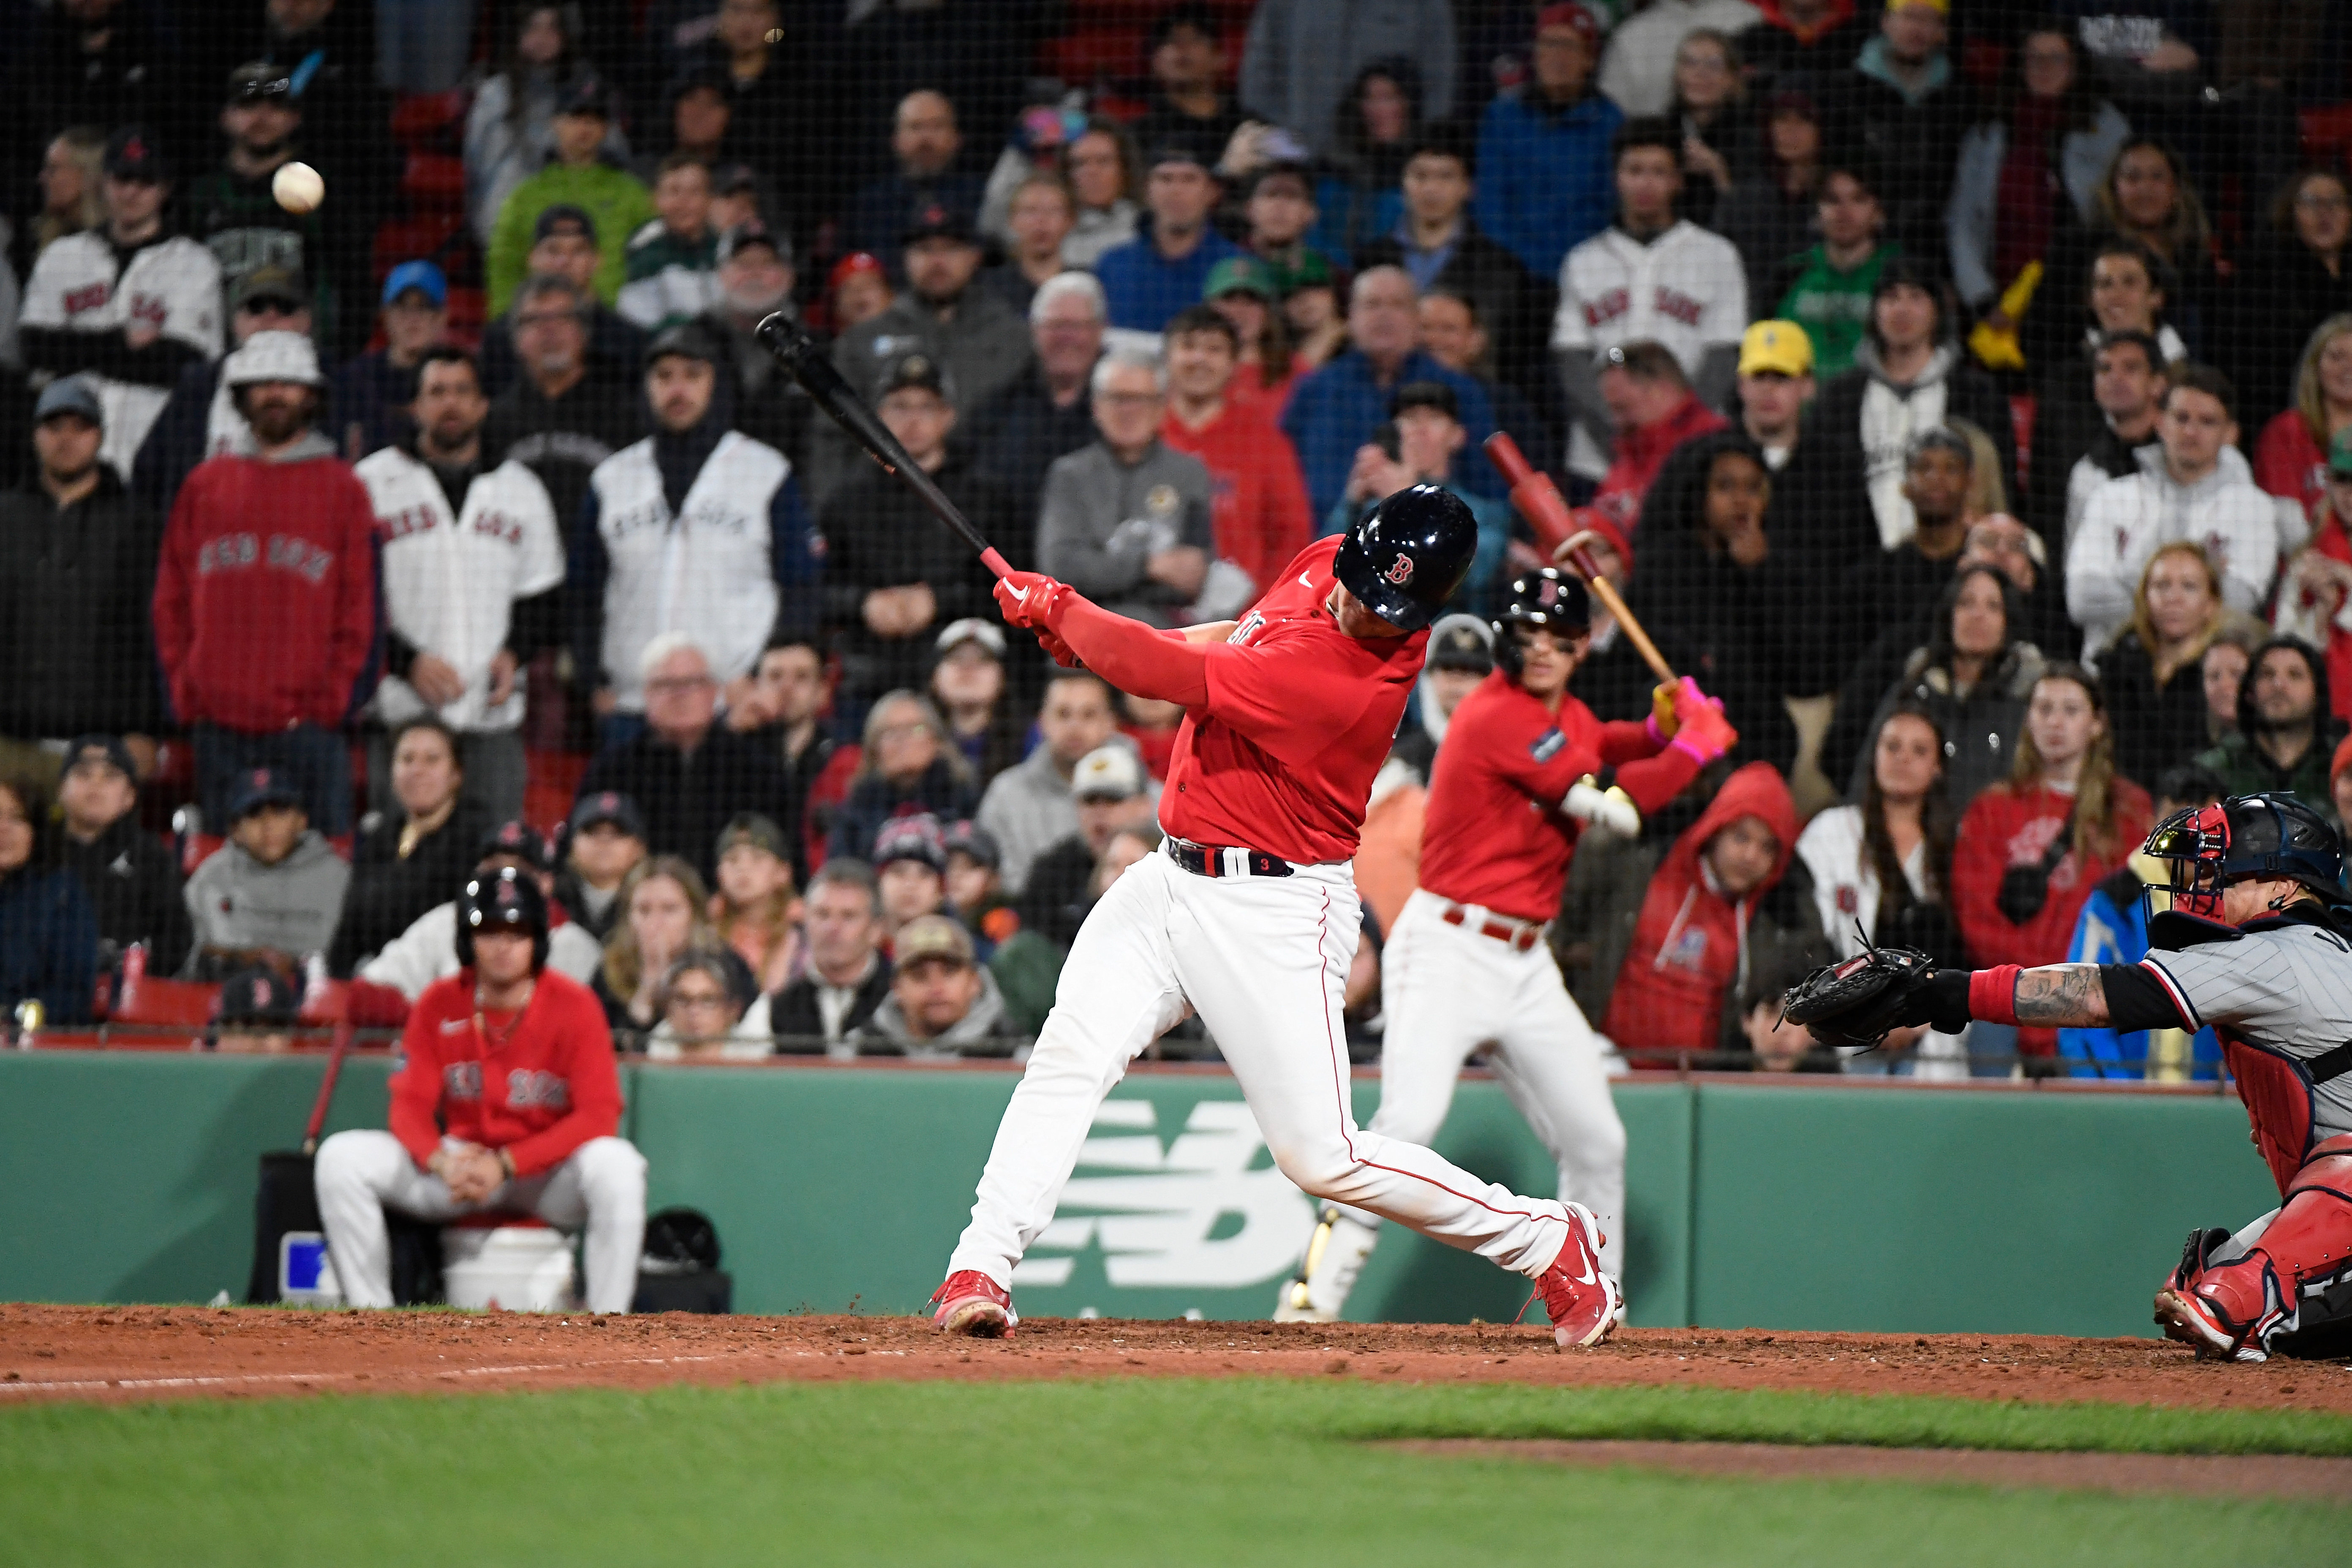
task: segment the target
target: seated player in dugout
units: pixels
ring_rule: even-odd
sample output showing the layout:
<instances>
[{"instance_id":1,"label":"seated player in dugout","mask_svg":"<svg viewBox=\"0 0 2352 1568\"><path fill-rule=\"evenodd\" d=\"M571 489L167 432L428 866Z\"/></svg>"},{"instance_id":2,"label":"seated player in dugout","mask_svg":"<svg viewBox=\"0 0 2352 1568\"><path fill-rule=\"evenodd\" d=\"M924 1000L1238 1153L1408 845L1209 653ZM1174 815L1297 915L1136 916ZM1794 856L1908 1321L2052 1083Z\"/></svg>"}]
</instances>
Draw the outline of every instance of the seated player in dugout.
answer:
<instances>
[{"instance_id":1,"label":"seated player in dugout","mask_svg":"<svg viewBox=\"0 0 2352 1568\"><path fill-rule=\"evenodd\" d=\"M474 1213L532 1214L562 1230L584 1231L585 1305L593 1313L626 1311L634 1298L644 1227L646 1162L634 1145L616 1135L622 1103L611 1036L593 992L548 967L551 910L536 876L511 866L470 881L458 901L455 944L459 970L426 987L409 1014L390 1089L389 1130L353 1129L332 1135L319 1148L313 1182L342 1297L354 1308L393 1306L386 1207L439 1223Z\"/></svg>"},{"instance_id":2,"label":"seated player in dugout","mask_svg":"<svg viewBox=\"0 0 2352 1568\"><path fill-rule=\"evenodd\" d=\"M2165 865L2169 880L2147 886L2149 952L2137 964L2006 965L1974 971L1912 966L1890 953L1867 954L1817 975L1790 994L1790 1008L1854 980L1864 964L1896 971L1885 985L1809 1016L1815 1037L1831 1044L1864 1044L1889 1027L1924 1023L1953 1032L1975 1017L2003 1025L2217 1031L2260 1148L2281 1190L2282 1205L2235 1232L2205 1227L2191 1232L2179 1263L2155 1296L2155 1321L2205 1359L2260 1363L2273 1354L2334 1358L2352 1345L2352 920L2338 836L2321 816L2289 795L2249 795L2174 813L2149 833L2143 853Z\"/></svg>"}]
</instances>

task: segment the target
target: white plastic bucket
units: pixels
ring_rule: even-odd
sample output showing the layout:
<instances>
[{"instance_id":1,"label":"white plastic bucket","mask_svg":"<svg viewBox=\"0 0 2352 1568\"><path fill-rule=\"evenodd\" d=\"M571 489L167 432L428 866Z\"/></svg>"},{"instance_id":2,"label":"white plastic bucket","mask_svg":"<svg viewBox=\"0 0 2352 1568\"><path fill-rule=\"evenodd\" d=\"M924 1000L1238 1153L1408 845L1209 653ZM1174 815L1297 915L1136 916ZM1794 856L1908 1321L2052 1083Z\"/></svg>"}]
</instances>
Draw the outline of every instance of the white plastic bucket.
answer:
<instances>
[{"instance_id":1,"label":"white plastic bucket","mask_svg":"<svg viewBox=\"0 0 2352 1568\"><path fill-rule=\"evenodd\" d=\"M576 1309L574 1260L569 1238L554 1228L538 1226L502 1226L494 1227L450 1226L441 1232L446 1304L457 1308L548 1312Z\"/></svg>"}]
</instances>

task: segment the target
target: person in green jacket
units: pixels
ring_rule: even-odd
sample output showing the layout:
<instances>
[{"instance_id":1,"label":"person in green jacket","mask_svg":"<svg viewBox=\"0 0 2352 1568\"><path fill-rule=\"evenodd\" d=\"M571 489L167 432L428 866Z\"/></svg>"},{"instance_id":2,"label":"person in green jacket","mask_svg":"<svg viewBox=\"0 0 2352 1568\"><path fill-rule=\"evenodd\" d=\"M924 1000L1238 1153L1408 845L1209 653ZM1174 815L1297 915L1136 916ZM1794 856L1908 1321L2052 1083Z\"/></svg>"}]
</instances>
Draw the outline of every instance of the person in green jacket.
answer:
<instances>
[{"instance_id":1,"label":"person in green jacket","mask_svg":"<svg viewBox=\"0 0 2352 1568\"><path fill-rule=\"evenodd\" d=\"M650 192L635 175L601 161L599 152L611 119L606 90L593 79L576 86L553 118L554 160L519 185L499 211L484 266L490 314L504 315L527 272L527 261L541 215L554 205L573 206L589 215L601 252L593 284L597 295L607 307L615 304L626 273L625 247L629 238L658 216Z\"/></svg>"},{"instance_id":2,"label":"person in green jacket","mask_svg":"<svg viewBox=\"0 0 2352 1568\"><path fill-rule=\"evenodd\" d=\"M1832 161L1821 180L1816 210L1822 240L1782 263L1775 316L1802 324L1814 349L1815 373L1823 382L1850 367L1868 325L1873 297L1883 264L1901 251L1895 243L1880 241L1885 215L1867 172L1857 164Z\"/></svg>"},{"instance_id":3,"label":"person in green jacket","mask_svg":"<svg viewBox=\"0 0 2352 1568\"><path fill-rule=\"evenodd\" d=\"M2193 760L2219 775L2231 795L2267 792L2290 793L2336 824L2337 815L2329 775L2331 759L2343 727L2334 719L2325 660L2308 645L2292 637L2276 637L2256 647L2242 679L2237 710L2239 729Z\"/></svg>"}]
</instances>

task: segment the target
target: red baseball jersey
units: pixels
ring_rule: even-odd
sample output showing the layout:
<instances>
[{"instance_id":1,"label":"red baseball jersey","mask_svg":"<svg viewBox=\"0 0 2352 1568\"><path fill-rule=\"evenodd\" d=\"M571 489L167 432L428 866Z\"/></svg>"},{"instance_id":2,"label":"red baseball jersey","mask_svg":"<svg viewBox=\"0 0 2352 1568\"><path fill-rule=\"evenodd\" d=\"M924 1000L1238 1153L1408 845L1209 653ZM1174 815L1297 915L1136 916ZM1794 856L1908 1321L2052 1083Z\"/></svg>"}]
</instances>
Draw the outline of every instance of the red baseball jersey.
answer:
<instances>
[{"instance_id":1,"label":"red baseball jersey","mask_svg":"<svg viewBox=\"0 0 2352 1568\"><path fill-rule=\"evenodd\" d=\"M1559 809L1570 787L1588 774L1602 775L1612 763L1633 764L1618 779L1645 815L1668 802L1696 775L1698 764L1686 752L1660 749L1643 724L1630 722L1601 723L1579 699L1565 696L1556 714L1498 669L1464 698L1449 721L1432 771L1419 886L1454 902L1475 904L1521 921L1549 921L1557 911L1580 823Z\"/></svg>"},{"instance_id":2,"label":"red baseball jersey","mask_svg":"<svg viewBox=\"0 0 2352 1568\"><path fill-rule=\"evenodd\" d=\"M470 968L428 985L408 1014L398 1067L391 1079L390 1129L421 1166L430 1158L444 1133L511 1155L518 1176L551 1170L592 1138L615 1134L623 1104L611 1036L602 1007L590 989L551 970L541 973L529 1005L505 1025L480 1016L474 1005L475 977Z\"/></svg>"},{"instance_id":3,"label":"red baseball jersey","mask_svg":"<svg viewBox=\"0 0 2352 1568\"><path fill-rule=\"evenodd\" d=\"M1388 752L1423 663L1427 630L1401 638L1361 640L1344 634L1324 605L1335 583L1331 565L1341 541L1334 538L1313 543L1286 564L1279 580L1244 616L1228 642L1206 648L1207 704L1188 712L1178 737L1160 806L1166 831L1196 843L1261 849L1295 863L1337 862L1354 856L1373 777Z\"/></svg>"}]
</instances>

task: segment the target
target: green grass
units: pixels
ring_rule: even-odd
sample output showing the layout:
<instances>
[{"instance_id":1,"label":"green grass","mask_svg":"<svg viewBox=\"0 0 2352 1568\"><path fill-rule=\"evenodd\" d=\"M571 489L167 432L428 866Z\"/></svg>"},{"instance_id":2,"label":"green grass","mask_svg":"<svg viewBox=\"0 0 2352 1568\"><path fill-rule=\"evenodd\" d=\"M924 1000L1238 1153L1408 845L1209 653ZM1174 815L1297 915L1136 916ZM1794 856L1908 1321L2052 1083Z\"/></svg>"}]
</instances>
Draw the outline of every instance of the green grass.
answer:
<instances>
[{"instance_id":1,"label":"green grass","mask_svg":"<svg viewBox=\"0 0 2352 1568\"><path fill-rule=\"evenodd\" d=\"M1627 1436L2175 1451L2352 1453L2352 1419L2294 1413L2182 1413L2118 1406L2058 1407L1710 1390L1448 1388L1357 1384L1335 1379L793 1385L492 1394L0 1408L0 1563L560 1564L791 1563L1347 1564L1435 1563L2014 1563L2235 1560L2249 1539L2287 1560L2339 1561L2346 1514L2325 1507L1857 1482L1715 1480L1400 1453L1362 1440L1402 1436Z\"/></svg>"}]
</instances>

